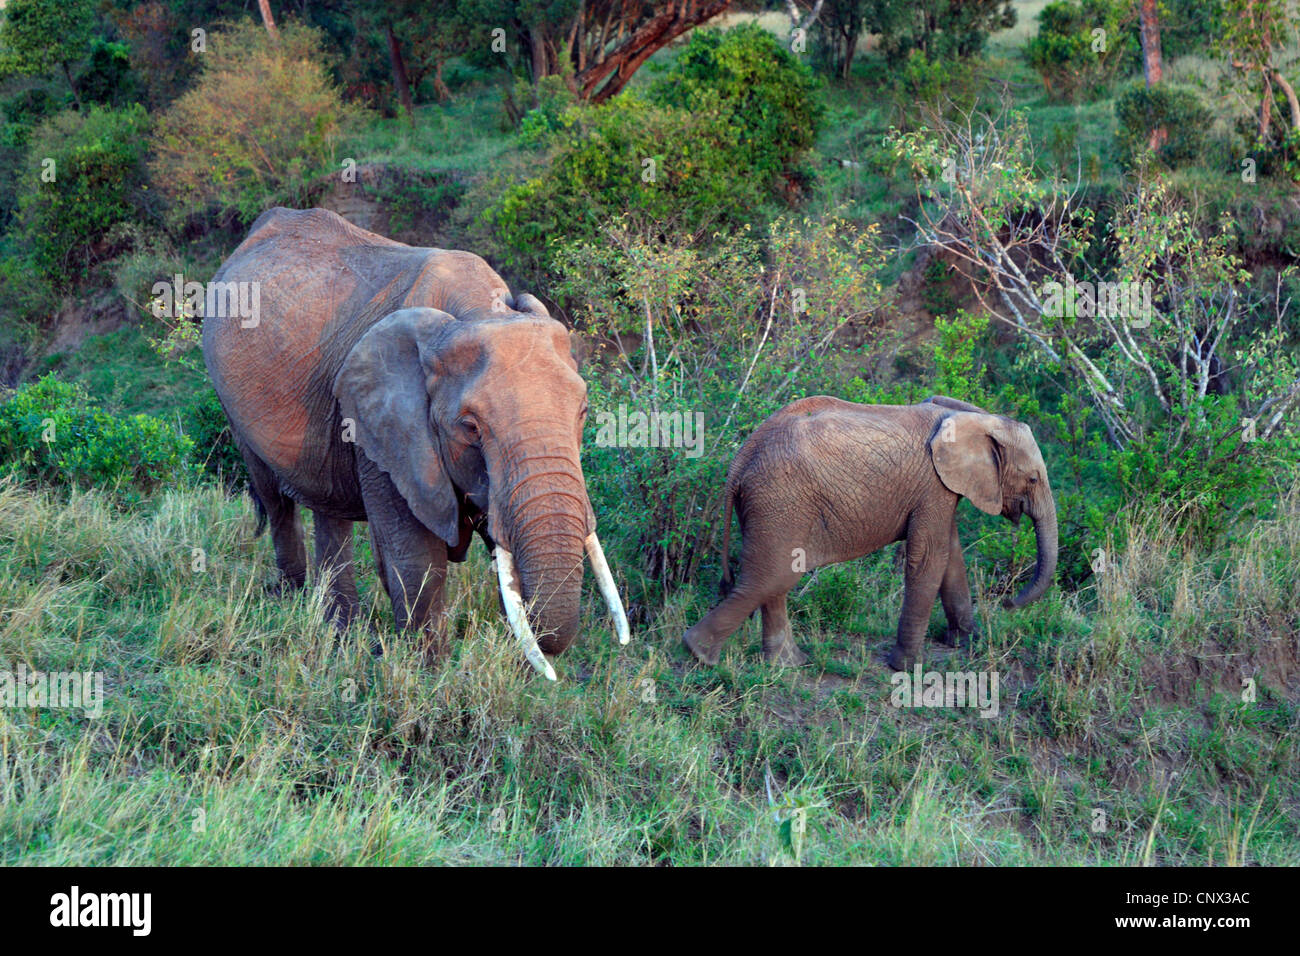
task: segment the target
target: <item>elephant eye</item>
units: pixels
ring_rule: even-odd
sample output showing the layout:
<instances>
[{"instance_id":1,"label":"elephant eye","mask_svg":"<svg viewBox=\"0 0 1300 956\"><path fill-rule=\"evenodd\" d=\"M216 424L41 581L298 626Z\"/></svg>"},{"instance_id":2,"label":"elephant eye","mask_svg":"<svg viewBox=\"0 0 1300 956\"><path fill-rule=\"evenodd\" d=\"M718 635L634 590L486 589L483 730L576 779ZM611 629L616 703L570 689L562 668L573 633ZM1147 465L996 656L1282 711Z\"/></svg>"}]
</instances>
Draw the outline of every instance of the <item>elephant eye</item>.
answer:
<instances>
[{"instance_id":1,"label":"elephant eye","mask_svg":"<svg viewBox=\"0 0 1300 956\"><path fill-rule=\"evenodd\" d=\"M471 418L461 418L460 423L470 437L477 437L479 434L479 429L477 423Z\"/></svg>"},{"instance_id":2,"label":"elephant eye","mask_svg":"<svg viewBox=\"0 0 1300 956\"><path fill-rule=\"evenodd\" d=\"M1039 480L1037 476L1029 476L1029 484L1036 484Z\"/></svg>"}]
</instances>

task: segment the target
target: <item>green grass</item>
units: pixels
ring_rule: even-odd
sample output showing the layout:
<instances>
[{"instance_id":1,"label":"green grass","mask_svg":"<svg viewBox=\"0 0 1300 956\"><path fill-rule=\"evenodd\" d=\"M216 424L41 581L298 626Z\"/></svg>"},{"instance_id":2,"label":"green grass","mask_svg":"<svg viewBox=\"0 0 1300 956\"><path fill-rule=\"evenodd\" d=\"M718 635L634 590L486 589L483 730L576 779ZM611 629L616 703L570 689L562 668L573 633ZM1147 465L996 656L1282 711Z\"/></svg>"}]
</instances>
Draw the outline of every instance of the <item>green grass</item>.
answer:
<instances>
[{"instance_id":1,"label":"green grass","mask_svg":"<svg viewBox=\"0 0 1300 956\"><path fill-rule=\"evenodd\" d=\"M137 511L118 511L104 493L56 494L0 485L0 659L9 667L103 671L108 699L100 720L59 709L0 709L0 863L795 863L837 864L1299 863L1296 687L1284 683L1300 631L1300 498L1212 563L1181 552L1154 521L1130 529L1140 557L1096 589L1060 594L1015 614L980 603L984 636L970 652L931 651L936 667L1000 672L1002 714L986 721L965 710L898 711L879 655L889 644L901 588L888 555L828 571L793 603L797 636L816 664L798 672L771 670L762 662L752 621L732 642L716 670L689 664L677 641L702 596L679 592L620 650L593 595L587 594L583 641L559 660L560 682L547 685L524 666L499 615L485 555L453 570L449 595L454 635L452 659L428 669L392 626L363 547L359 551L370 625L337 636L325 621L319 589L275 598L270 543L252 540L249 506L207 487L168 491ZM1257 675L1258 700L1244 704L1235 689L1238 671ZM781 821L793 813L808 821L803 842L783 837ZM207 571L189 571L193 547L206 550ZM382 659L369 654L373 636L388 647ZM1094 808L1109 822L1093 833Z\"/></svg>"},{"instance_id":2,"label":"green grass","mask_svg":"<svg viewBox=\"0 0 1300 956\"><path fill-rule=\"evenodd\" d=\"M29 370L29 377L33 379L53 372L60 380L82 384L101 407L116 415L149 414L168 418L191 401L197 390L211 387L198 350L187 353L192 364L162 360L150 342L150 331L133 324L103 335L87 337L75 351L63 352L40 359ZM161 337L163 331L160 324L152 334Z\"/></svg>"}]
</instances>

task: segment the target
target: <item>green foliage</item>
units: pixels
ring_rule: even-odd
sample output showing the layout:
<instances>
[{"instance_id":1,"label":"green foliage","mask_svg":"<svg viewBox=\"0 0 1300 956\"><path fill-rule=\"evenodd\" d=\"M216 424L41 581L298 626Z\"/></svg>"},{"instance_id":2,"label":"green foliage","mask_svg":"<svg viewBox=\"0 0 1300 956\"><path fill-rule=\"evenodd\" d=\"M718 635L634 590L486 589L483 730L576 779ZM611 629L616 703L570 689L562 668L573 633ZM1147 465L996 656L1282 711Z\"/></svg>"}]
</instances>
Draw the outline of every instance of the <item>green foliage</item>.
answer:
<instances>
[{"instance_id":1,"label":"green foliage","mask_svg":"<svg viewBox=\"0 0 1300 956\"><path fill-rule=\"evenodd\" d=\"M330 80L323 57L320 33L292 22L280 28L278 41L271 42L265 29L250 19L209 34L198 81L159 118L153 141L152 175L172 201L175 218L211 209L233 212L247 222L275 203L303 205L311 178L333 170L334 146L350 113Z\"/></svg>"},{"instance_id":2,"label":"green foliage","mask_svg":"<svg viewBox=\"0 0 1300 956\"><path fill-rule=\"evenodd\" d=\"M118 108L140 101L144 91L143 84L130 59L130 49L127 44L96 37L91 45L88 63L77 79L77 86L84 100Z\"/></svg>"},{"instance_id":3,"label":"green foliage","mask_svg":"<svg viewBox=\"0 0 1300 956\"><path fill-rule=\"evenodd\" d=\"M1053 98L1070 101L1095 98L1102 95L1114 77L1133 68L1140 60L1140 49L1129 26L1132 20L1132 4L1119 0L1056 0L1039 11L1039 32L1027 42L1025 50L1026 59L1042 78L1048 93Z\"/></svg>"},{"instance_id":4,"label":"green foliage","mask_svg":"<svg viewBox=\"0 0 1300 956\"><path fill-rule=\"evenodd\" d=\"M1161 83L1149 89L1140 81L1129 86L1117 96L1114 106L1118 122L1116 145L1121 165L1134 166L1148 149L1148 142L1153 130L1164 128L1167 137L1155 152L1159 160L1171 168L1195 164L1202 160L1208 143L1207 133L1212 118L1199 93L1193 88Z\"/></svg>"},{"instance_id":5,"label":"green foliage","mask_svg":"<svg viewBox=\"0 0 1300 956\"><path fill-rule=\"evenodd\" d=\"M756 24L743 24L728 31L696 30L667 73L651 88L650 97L660 104L715 116L717 120L740 131L733 159L738 162L736 169L771 184L777 177L791 173L799 156L813 145L825 110L816 95L820 85L810 71L769 32Z\"/></svg>"},{"instance_id":6,"label":"green foliage","mask_svg":"<svg viewBox=\"0 0 1300 956\"><path fill-rule=\"evenodd\" d=\"M17 222L11 254L33 265L39 274L51 277L82 276L103 257L102 242L112 226L140 217L144 211L146 192L145 160L149 119L142 106L135 104L119 111L95 106L84 112L67 111L42 124L31 136L25 163L28 189L19 195Z\"/></svg>"},{"instance_id":7,"label":"green foliage","mask_svg":"<svg viewBox=\"0 0 1300 956\"><path fill-rule=\"evenodd\" d=\"M939 341L934 345L935 387L938 393L984 407L992 403L982 383L983 375L976 358L977 347L987 335L989 322L988 315L968 313L962 308L951 320L936 318L935 325Z\"/></svg>"},{"instance_id":8,"label":"green foliage","mask_svg":"<svg viewBox=\"0 0 1300 956\"><path fill-rule=\"evenodd\" d=\"M950 60L973 57L982 51L990 33L1015 25L1016 13L1010 0L876 0L867 18L868 32L879 34L881 49L892 64L906 59L913 50L921 50L929 60Z\"/></svg>"},{"instance_id":9,"label":"green foliage","mask_svg":"<svg viewBox=\"0 0 1300 956\"><path fill-rule=\"evenodd\" d=\"M904 124L916 119L918 112L942 115L971 110L978 96L979 82L974 64L968 60L937 57L931 58L921 48L910 52L894 74L893 83L896 112Z\"/></svg>"},{"instance_id":10,"label":"green foliage","mask_svg":"<svg viewBox=\"0 0 1300 956\"><path fill-rule=\"evenodd\" d=\"M95 7L93 0L9 0L0 19L0 78L11 75L46 76L58 69L71 85L71 68L85 56L94 25Z\"/></svg>"},{"instance_id":11,"label":"green foliage","mask_svg":"<svg viewBox=\"0 0 1300 956\"><path fill-rule=\"evenodd\" d=\"M690 238L752 221L781 190L786 177L796 177L797 158L811 142L820 113L812 74L763 31L737 29L721 35L705 31L695 34L675 69L645 99L627 91L603 106L572 105L559 110L560 97L547 96L542 106L524 119L523 134L528 145L546 145L550 154L539 173L507 187L486 205L479 219L482 242L511 272L537 281L552 267L554 241L594 241L611 218L624 215L635 232L658 223Z\"/></svg>"},{"instance_id":12,"label":"green foliage","mask_svg":"<svg viewBox=\"0 0 1300 956\"><path fill-rule=\"evenodd\" d=\"M654 585L662 596L672 585L695 579L720 533L720 492L730 459L747 434L773 411L798 398L834 389L834 334L849 320L865 318L880 302L879 273L883 260L875 227L863 230L834 218L823 221L776 220L761 241L744 229L706 249L688 247L679 238L661 234L637 235L620 226L598 241L568 244L560 248L556 263L562 279L555 290L582 303L576 314L581 324L599 338L640 343L608 356L612 367L591 388L587 441L589 492L625 568L640 567L644 581L638 590ZM608 416L621 414L620 406L633 415L679 414L702 426L694 448L650 447L615 442Z\"/></svg>"},{"instance_id":13,"label":"green foliage","mask_svg":"<svg viewBox=\"0 0 1300 956\"><path fill-rule=\"evenodd\" d=\"M205 386L197 397L182 411L182 431L193 443L192 457L196 465L208 474L221 479L228 488L240 486L247 481L246 465L232 438L227 417L213 388Z\"/></svg>"},{"instance_id":14,"label":"green foliage","mask_svg":"<svg viewBox=\"0 0 1300 956\"><path fill-rule=\"evenodd\" d=\"M20 388L0 403L0 473L57 485L106 487L130 493L150 493L161 485L174 483L187 469L193 442L159 419L140 414L118 418L90 405L84 390L47 376Z\"/></svg>"}]
</instances>

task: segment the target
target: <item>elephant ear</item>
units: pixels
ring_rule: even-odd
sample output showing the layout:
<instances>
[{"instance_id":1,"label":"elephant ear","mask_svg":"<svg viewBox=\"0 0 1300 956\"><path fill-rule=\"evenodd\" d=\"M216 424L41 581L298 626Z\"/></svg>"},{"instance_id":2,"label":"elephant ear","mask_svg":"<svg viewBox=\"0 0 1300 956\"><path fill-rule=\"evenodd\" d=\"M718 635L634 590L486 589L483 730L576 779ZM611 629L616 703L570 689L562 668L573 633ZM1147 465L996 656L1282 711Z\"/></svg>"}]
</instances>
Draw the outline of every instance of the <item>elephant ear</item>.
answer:
<instances>
[{"instance_id":1,"label":"elephant ear","mask_svg":"<svg viewBox=\"0 0 1300 956\"><path fill-rule=\"evenodd\" d=\"M996 436L1002 428L1001 420L996 416L984 413L959 411L945 417L940 422L929 442L934 467L945 487L957 494L965 497L981 510L989 514L999 515L1003 508L1001 491L999 442Z\"/></svg>"},{"instance_id":2,"label":"elephant ear","mask_svg":"<svg viewBox=\"0 0 1300 956\"><path fill-rule=\"evenodd\" d=\"M550 318L550 313L542 302L534 296L528 293L521 293L514 297L514 307L516 311Z\"/></svg>"},{"instance_id":3,"label":"elephant ear","mask_svg":"<svg viewBox=\"0 0 1300 956\"><path fill-rule=\"evenodd\" d=\"M354 346L335 379L333 388L342 416L355 422L355 438L362 452L388 475L418 520L443 540L454 545L459 541L459 509L454 488L444 470L431 420L428 384L431 363L441 334L456 320L446 312L429 308L412 308L395 311L371 327Z\"/></svg>"},{"instance_id":4,"label":"elephant ear","mask_svg":"<svg viewBox=\"0 0 1300 956\"><path fill-rule=\"evenodd\" d=\"M987 414L985 410L972 404L946 396L940 395L933 395L924 400L921 404L932 404L958 411Z\"/></svg>"}]
</instances>

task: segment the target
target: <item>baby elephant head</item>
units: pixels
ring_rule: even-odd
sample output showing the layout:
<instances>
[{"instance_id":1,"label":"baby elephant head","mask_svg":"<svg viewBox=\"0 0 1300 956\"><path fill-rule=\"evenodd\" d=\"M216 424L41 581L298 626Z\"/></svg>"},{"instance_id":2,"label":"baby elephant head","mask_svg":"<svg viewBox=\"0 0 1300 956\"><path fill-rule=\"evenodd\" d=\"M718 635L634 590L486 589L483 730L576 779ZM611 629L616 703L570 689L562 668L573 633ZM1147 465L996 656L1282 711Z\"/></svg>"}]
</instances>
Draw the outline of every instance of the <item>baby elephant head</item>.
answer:
<instances>
[{"instance_id":1,"label":"baby elephant head","mask_svg":"<svg viewBox=\"0 0 1300 956\"><path fill-rule=\"evenodd\" d=\"M1026 514L1035 523L1037 559L1034 577L1017 595L1006 602L1008 607L1018 607L1039 599L1051 584L1057 561L1058 544L1056 511L1043 458L1029 427L1006 417L978 412L955 412L941 419L929 443L935 470L945 487L968 500L988 514L1000 514L1016 524Z\"/></svg>"}]
</instances>

